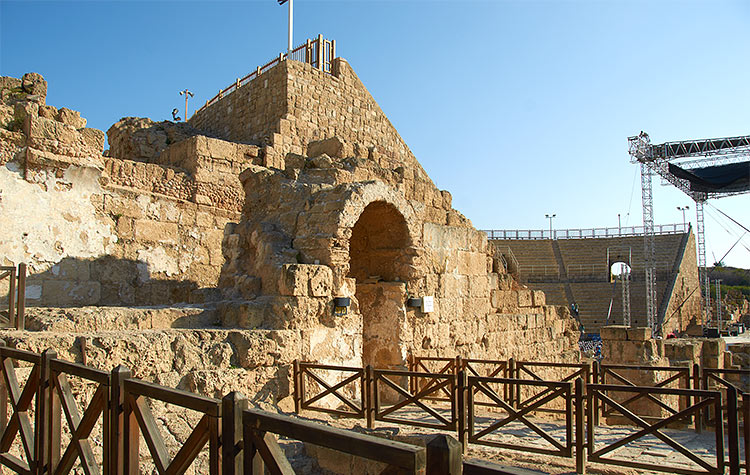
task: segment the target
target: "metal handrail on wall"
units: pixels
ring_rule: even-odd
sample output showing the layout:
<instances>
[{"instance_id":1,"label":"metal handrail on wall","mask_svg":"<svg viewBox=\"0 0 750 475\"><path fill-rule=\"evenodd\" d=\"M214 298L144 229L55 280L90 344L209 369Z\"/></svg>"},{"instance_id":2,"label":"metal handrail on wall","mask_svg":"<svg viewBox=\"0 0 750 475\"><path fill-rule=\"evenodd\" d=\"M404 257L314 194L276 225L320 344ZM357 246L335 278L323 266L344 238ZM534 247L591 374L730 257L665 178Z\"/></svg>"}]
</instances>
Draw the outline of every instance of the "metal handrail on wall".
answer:
<instances>
[{"instance_id":1,"label":"metal handrail on wall","mask_svg":"<svg viewBox=\"0 0 750 475\"><path fill-rule=\"evenodd\" d=\"M487 234L489 240L532 240L555 239L585 239L618 237L641 236L646 232L644 226L629 226L623 227L581 228L549 230L545 229L535 230L481 230ZM679 234L688 232L690 228L689 224L677 223L676 224L654 225L654 234L660 235L665 234Z\"/></svg>"},{"instance_id":2,"label":"metal handrail on wall","mask_svg":"<svg viewBox=\"0 0 750 475\"><path fill-rule=\"evenodd\" d=\"M335 47L336 47L335 40L325 40L321 34L316 39L308 40L287 53L280 53L278 57L259 67L242 78L237 78L236 81L218 92L219 93L206 102L196 113L200 112L207 108L241 87L245 86L251 81L283 61L289 59L306 63L328 74L333 74L332 63L336 56Z\"/></svg>"}]
</instances>

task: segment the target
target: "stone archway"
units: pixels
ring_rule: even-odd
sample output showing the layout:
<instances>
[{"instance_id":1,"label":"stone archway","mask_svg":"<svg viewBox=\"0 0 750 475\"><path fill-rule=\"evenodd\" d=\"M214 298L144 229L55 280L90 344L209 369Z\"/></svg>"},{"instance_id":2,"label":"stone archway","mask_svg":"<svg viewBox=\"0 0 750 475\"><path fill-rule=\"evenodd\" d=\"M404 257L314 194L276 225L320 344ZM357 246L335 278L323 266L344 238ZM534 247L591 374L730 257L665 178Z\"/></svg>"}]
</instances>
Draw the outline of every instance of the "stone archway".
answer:
<instances>
[{"instance_id":1,"label":"stone archway","mask_svg":"<svg viewBox=\"0 0 750 475\"><path fill-rule=\"evenodd\" d=\"M412 245L409 230L405 218L394 205L383 201L374 201L366 206L353 226L349 246L349 277L356 279L356 296L363 321L363 364L381 368L391 368L404 366L406 354L403 336L406 314L405 303L407 295L406 284L411 261L409 249Z\"/></svg>"}]
</instances>

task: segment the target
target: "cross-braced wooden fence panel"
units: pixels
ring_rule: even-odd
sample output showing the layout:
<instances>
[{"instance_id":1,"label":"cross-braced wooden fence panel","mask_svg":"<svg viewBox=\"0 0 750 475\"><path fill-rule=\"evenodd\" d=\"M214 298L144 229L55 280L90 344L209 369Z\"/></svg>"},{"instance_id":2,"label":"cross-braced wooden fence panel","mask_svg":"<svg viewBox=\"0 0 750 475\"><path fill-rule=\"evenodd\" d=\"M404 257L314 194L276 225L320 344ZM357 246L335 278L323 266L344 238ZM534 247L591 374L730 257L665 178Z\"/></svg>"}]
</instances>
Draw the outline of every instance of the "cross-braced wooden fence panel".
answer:
<instances>
[{"instance_id":1,"label":"cross-braced wooden fence panel","mask_svg":"<svg viewBox=\"0 0 750 475\"><path fill-rule=\"evenodd\" d=\"M328 413L346 417L365 418L366 391L365 374L364 368L334 366L294 361L294 395L296 410L310 410ZM355 399L358 394L359 400ZM336 407L331 406L336 403Z\"/></svg>"},{"instance_id":2,"label":"cross-braced wooden fence panel","mask_svg":"<svg viewBox=\"0 0 750 475\"><path fill-rule=\"evenodd\" d=\"M533 381L504 378L487 378L471 376L467 378L466 440L471 443L509 449L566 457L571 457L575 441L573 437L575 424L574 399L574 384L570 382ZM531 415L544 409L545 405L556 400L561 400L565 407L565 426L563 435L553 435L537 421L531 419ZM534 388L545 395L528 402L524 407L514 406L502 398L502 390L505 386ZM510 429L515 422L514 430L521 428L527 431L526 442L515 440L511 442L492 437L502 429ZM495 404L496 411L480 414L476 411L477 406L474 402L478 394L482 394ZM483 419L482 428L477 427ZM540 442L547 445L547 447L540 446Z\"/></svg>"},{"instance_id":3,"label":"cross-braced wooden fence panel","mask_svg":"<svg viewBox=\"0 0 750 475\"><path fill-rule=\"evenodd\" d=\"M40 381L41 363L41 355L27 351L8 348L0 341L0 370L2 374L3 383L0 389L0 425L2 429L2 437L0 437L0 465L5 466L19 474L32 474L36 469L37 454L39 450L37 433L40 417L37 396ZM23 386L19 383L16 365L21 362L32 366ZM20 440L20 457L10 452L17 435ZM7 411L9 402L12 413L9 419ZM35 416L33 424L29 413L33 411ZM31 405L36 401L35 408Z\"/></svg>"},{"instance_id":4,"label":"cross-braced wooden fence panel","mask_svg":"<svg viewBox=\"0 0 750 475\"><path fill-rule=\"evenodd\" d=\"M723 425L719 424L715 430L715 464L708 461L679 443L663 431L669 425L682 420L699 417L702 410L712 407L721 414L722 401L721 394L716 391L701 391L697 390L593 384L587 388L588 403L589 411L587 420L588 426L588 461L653 471L690 475L701 474L724 474L724 438ZM657 464L634 460L628 460L613 457L614 451L649 435L658 439L670 448L692 462L695 468L673 465L667 463ZM638 394L649 396L669 396L688 397L692 404L663 418L647 418L637 415L614 397L615 393ZM604 444L597 447L596 442L595 420L593 414L598 402L607 408L608 413L617 413L626 418L638 428L634 432L614 442ZM626 401L632 398L626 397Z\"/></svg>"}]
</instances>

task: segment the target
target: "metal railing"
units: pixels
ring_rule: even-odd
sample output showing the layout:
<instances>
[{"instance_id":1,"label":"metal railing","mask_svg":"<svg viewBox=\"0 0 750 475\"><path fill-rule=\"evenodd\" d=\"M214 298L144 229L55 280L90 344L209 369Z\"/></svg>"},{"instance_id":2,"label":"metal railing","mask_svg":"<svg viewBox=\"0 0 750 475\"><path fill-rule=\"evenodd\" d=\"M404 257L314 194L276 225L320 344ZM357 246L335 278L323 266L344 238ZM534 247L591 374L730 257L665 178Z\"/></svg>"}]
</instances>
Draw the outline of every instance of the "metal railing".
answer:
<instances>
[{"instance_id":1,"label":"metal railing","mask_svg":"<svg viewBox=\"0 0 750 475\"><path fill-rule=\"evenodd\" d=\"M615 237L640 236L644 235L644 226L628 226L623 227L584 228L576 229L557 229L551 231L547 229L531 230L481 230L487 234L489 240L531 240L554 239L585 239ZM654 233L658 235L665 234L679 234L688 232L689 228L689 224L677 223L676 224L654 225Z\"/></svg>"},{"instance_id":2,"label":"metal railing","mask_svg":"<svg viewBox=\"0 0 750 475\"><path fill-rule=\"evenodd\" d=\"M316 39L308 40L295 48L290 53L280 53L278 57L259 67L254 71L241 78L237 78L236 81L220 91L195 112L198 113L202 111L251 81L283 61L289 59L306 63L328 74L333 74L332 63L336 56L335 49L335 40L325 40L321 34Z\"/></svg>"}]
</instances>

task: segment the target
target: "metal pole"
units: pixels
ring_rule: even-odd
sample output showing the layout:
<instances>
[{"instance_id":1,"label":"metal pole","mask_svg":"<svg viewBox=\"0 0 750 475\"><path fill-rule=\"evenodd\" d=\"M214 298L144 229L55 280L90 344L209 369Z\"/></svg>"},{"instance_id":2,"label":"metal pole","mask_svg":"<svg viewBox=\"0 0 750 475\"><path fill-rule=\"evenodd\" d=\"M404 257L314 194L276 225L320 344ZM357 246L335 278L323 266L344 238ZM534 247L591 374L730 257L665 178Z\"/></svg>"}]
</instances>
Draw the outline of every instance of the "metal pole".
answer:
<instances>
[{"instance_id":1,"label":"metal pole","mask_svg":"<svg viewBox=\"0 0 750 475\"><path fill-rule=\"evenodd\" d=\"M288 5L289 5L288 14L288 52L291 53L293 46L293 0L289 0Z\"/></svg>"},{"instance_id":2,"label":"metal pole","mask_svg":"<svg viewBox=\"0 0 750 475\"><path fill-rule=\"evenodd\" d=\"M550 239L553 239L552 228L552 221L555 216L556 218L556 214L552 213L554 214L545 214L545 216L548 220L549 218L549 227Z\"/></svg>"},{"instance_id":3,"label":"metal pole","mask_svg":"<svg viewBox=\"0 0 750 475\"><path fill-rule=\"evenodd\" d=\"M721 279L716 279L715 283L716 301L717 317L717 321L718 329L721 336L722 324L722 319L721 298L721 294L720 287Z\"/></svg>"}]
</instances>

